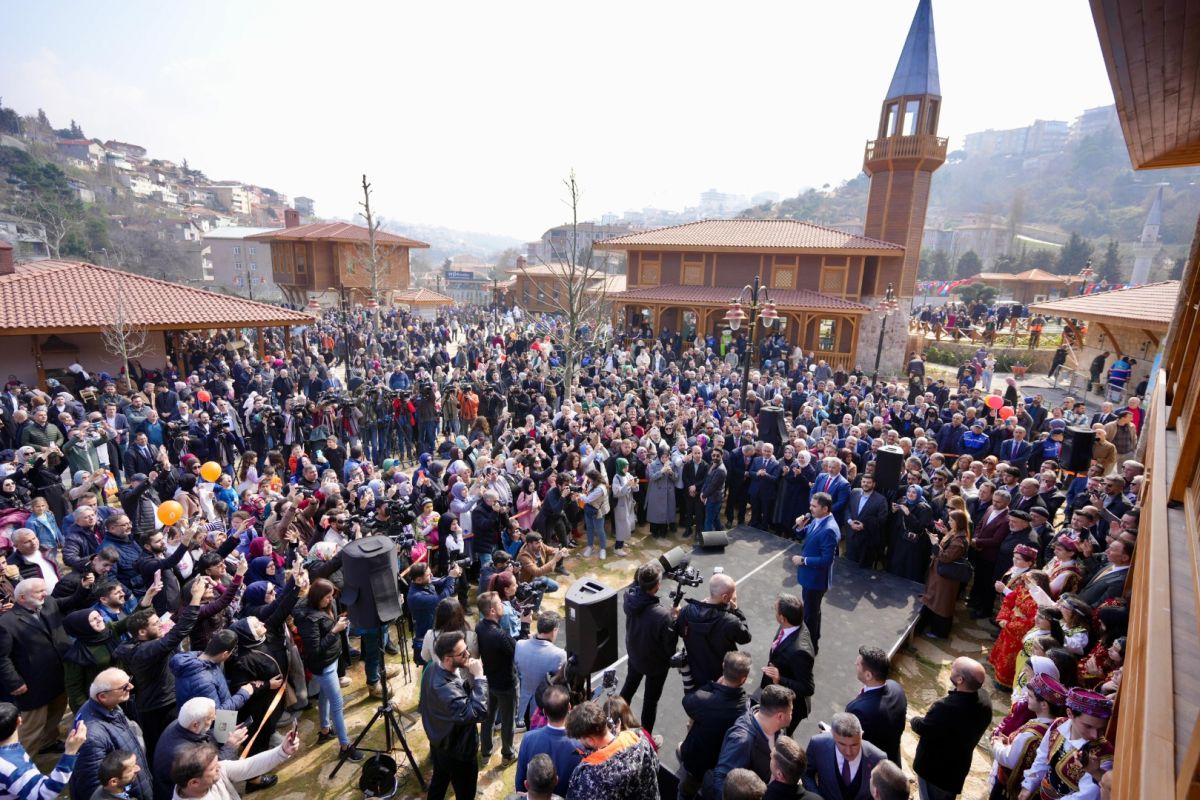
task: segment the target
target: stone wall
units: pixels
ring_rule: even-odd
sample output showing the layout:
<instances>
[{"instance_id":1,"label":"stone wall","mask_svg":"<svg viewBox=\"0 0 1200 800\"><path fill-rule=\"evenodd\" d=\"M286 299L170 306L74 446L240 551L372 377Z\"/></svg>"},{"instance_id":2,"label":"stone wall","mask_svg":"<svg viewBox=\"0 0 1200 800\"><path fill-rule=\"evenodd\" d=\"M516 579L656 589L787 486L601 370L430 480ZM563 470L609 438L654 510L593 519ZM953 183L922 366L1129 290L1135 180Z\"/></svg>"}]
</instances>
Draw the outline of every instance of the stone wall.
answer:
<instances>
[{"instance_id":1,"label":"stone wall","mask_svg":"<svg viewBox=\"0 0 1200 800\"><path fill-rule=\"evenodd\" d=\"M882 350L879 346L880 327L885 317L875 311L861 318L856 363L868 377L874 372L876 355L879 354L879 375L887 377L901 377L908 360L909 352L906 348L908 341L907 328L912 302L911 298L898 298L898 310L887 318ZM860 302L875 308L882 298L864 296Z\"/></svg>"}]
</instances>

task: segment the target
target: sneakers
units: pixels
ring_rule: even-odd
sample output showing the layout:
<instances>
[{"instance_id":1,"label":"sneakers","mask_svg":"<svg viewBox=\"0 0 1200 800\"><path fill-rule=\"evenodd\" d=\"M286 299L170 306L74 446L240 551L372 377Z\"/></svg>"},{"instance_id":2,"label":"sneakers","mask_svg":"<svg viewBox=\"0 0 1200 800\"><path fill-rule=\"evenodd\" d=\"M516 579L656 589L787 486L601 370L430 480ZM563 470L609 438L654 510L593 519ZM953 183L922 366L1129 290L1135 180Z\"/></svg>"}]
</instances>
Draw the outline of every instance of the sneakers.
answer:
<instances>
[{"instance_id":1,"label":"sneakers","mask_svg":"<svg viewBox=\"0 0 1200 800\"><path fill-rule=\"evenodd\" d=\"M605 549L601 549L599 552L599 556L600 560L606 560L607 556L606 551Z\"/></svg>"},{"instance_id":2,"label":"sneakers","mask_svg":"<svg viewBox=\"0 0 1200 800\"><path fill-rule=\"evenodd\" d=\"M363 760L364 754L359 750L350 745L340 748L340 755L353 762L359 762Z\"/></svg>"},{"instance_id":3,"label":"sneakers","mask_svg":"<svg viewBox=\"0 0 1200 800\"><path fill-rule=\"evenodd\" d=\"M385 677L389 679L397 677L400 673L400 666L392 664L390 665L384 665L384 671Z\"/></svg>"},{"instance_id":4,"label":"sneakers","mask_svg":"<svg viewBox=\"0 0 1200 800\"><path fill-rule=\"evenodd\" d=\"M593 552L593 547L589 546L582 552L583 557L588 557L592 556Z\"/></svg>"},{"instance_id":5,"label":"sneakers","mask_svg":"<svg viewBox=\"0 0 1200 800\"><path fill-rule=\"evenodd\" d=\"M324 730L318 730L316 742L319 745L336 738L336 733L331 729Z\"/></svg>"},{"instance_id":6,"label":"sneakers","mask_svg":"<svg viewBox=\"0 0 1200 800\"><path fill-rule=\"evenodd\" d=\"M614 549L614 555L620 558L624 558L629 555L627 551L623 547L619 547Z\"/></svg>"},{"instance_id":7,"label":"sneakers","mask_svg":"<svg viewBox=\"0 0 1200 800\"><path fill-rule=\"evenodd\" d=\"M383 693L382 684L377 682L372 684L367 684L368 696L372 698L382 699Z\"/></svg>"},{"instance_id":8,"label":"sneakers","mask_svg":"<svg viewBox=\"0 0 1200 800\"><path fill-rule=\"evenodd\" d=\"M351 685L351 679L347 676L342 676L339 680L340 686L344 688Z\"/></svg>"}]
</instances>

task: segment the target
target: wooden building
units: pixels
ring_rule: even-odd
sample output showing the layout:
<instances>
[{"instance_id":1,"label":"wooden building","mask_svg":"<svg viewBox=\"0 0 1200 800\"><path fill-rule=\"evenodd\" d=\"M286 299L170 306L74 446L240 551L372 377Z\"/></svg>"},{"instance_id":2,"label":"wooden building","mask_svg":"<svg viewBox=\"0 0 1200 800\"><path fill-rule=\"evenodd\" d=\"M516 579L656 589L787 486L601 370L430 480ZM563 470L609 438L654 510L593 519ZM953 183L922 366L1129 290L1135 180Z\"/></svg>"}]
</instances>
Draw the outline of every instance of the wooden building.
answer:
<instances>
[{"instance_id":1,"label":"wooden building","mask_svg":"<svg viewBox=\"0 0 1200 800\"><path fill-rule=\"evenodd\" d=\"M1065 297L1078 289L1083 282L1083 278L1077 275L1058 275L1036 268L1015 274L990 272L981 272L970 280L1000 289L1000 299L1010 299L1023 305Z\"/></svg>"},{"instance_id":2,"label":"wooden building","mask_svg":"<svg viewBox=\"0 0 1200 800\"><path fill-rule=\"evenodd\" d=\"M1200 650L1200 367L1200 224L1199 220L1173 312L1141 437L1146 467L1137 549L1127 587L1130 603L1130 626L1115 719L1110 727L1116 746L1111 796L1115 800L1182 800L1200 797ZM1200 4L1193 0L1089 0L1131 162L1136 169L1200 165Z\"/></svg>"},{"instance_id":3,"label":"wooden building","mask_svg":"<svg viewBox=\"0 0 1200 800\"><path fill-rule=\"evenodd\" d=\"M905 361L903 324L884 328L883 345L879 344L884 317L873 309L891 285L903 311L909 307L916 290L916 278L932 173L946 160L947 139L936 136L941 100L931 1L920 0L885 98L875 138L866 143L863 166L871 181L862 236L794 220L709 220L615 237L596 243L595 249L624 251L627 255L628 288L612 297L627 326L649 323L657 332L665 328L688 336L718 334L729 302L757 277L778 309L786 340L816 354L835 367L869 366L879 349L883 374L897 374ZM870 353L859 354L859 342L869 343Z\"/></svg>"},{"instance_id":4,"label":"wooden building","mask_svg":"<svg viewBox=\"0 0 1200 800\"><path fill-rule=\"evenodd\" d=\"M501 304L510 303L521 307L525 312L558 314L565 311L567 300L567 287L571 282L587 281L586 295L610 297L626 288L626 276L606 274L596 267L577 264L573 269L565 262L551 262L525 266L524 259L518 259L519 266L511 270L513 283L498 282L496 288Z\"/></svg>"},{"instance_id":5,"label":"wooden building","mask_svg":"<svg viewBox=\"0 0 1200 800\"><path fill-rule=\"evenodd\" d=\"M289 302L303 307L313 297L323 304L351 305L366 302L370 297L372 280L368 269L369 233L366 227L345 223L312 223L300 226L298 215L289 208L285 215L286 227L246 237L246 241L265 241L271 244L272 273L274 281ZM380 265L379 285L380 295L376 300L385 305L390 304L392 291L409 289L410 283L410 249L428 248L430 244L380 231L375 234Z\"/></svg>"}]
</instances>

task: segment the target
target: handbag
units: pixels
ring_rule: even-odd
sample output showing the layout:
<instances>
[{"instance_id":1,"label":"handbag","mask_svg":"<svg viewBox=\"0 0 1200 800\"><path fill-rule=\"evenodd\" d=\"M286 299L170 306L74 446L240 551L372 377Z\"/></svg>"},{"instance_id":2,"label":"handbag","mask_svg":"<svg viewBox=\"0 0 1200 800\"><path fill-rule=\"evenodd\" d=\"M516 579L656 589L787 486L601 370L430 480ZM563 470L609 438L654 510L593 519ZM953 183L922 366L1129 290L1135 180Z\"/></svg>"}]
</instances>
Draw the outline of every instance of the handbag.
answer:
<instances>
[{"instance_id":1,"label":"handbag","mask_svg":"<svg viewBox=\"0 0 1200 800\"><path fill-rule=\"evenodd\" d=\"M951 562L943 562L939 560L936 565L937 574L942 577L951 580L964 584L970 581L973 576L973 566L964 558L957 561Z\"/></svg>"}]
</instances>

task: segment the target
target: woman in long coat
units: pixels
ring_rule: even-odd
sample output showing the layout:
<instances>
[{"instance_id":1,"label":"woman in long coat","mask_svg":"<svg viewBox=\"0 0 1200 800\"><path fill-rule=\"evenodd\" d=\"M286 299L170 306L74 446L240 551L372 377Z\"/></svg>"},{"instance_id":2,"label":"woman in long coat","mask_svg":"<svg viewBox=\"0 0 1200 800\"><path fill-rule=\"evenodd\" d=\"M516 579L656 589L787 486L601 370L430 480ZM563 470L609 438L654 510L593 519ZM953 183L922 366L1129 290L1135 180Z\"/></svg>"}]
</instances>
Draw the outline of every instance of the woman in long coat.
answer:
<instances>
[{"instance_id":1,"label":"woman in long coat","mask_svg":"<svg viewBox=\"0 0 1200 800\"><path fill-rule=\"evenodd\" d=\"M927 577L931 546L928 535L932 528L933 511L925 499L921 487L913 484L907 488L904 498L898 503L893 532L889 572L919 583Z\"/></svg>"},{"instance_id":2,"label":"woman in long coat","mask_svg":"<svg viewBox=\"0 0 1200 800\"><path fill-rule=\"evenodd\" d=\"M615 464L615 472L611 484L611 493L615 501L614 512L614 535L616 540L615 551L618 556L623 555L625 543L631 537L636 521L635 496L639 488L637 478L630 474L628 459L617 457Z\"/></svg>"},{"instance_id":3,"label":"woman in long coat","mask_svg":"<svg viewBox=\"0 0 1200 800\"><path fill-rule=\"evenodd\" d=\"M667 535L667 526L675 522L677 517L675 491L676 469L671 460L670 449L663 443L659 448L658 457L649 464L648 471L649 482L646 501L647 509L647 519L651 526L651 532L657 538Z\"/></svg>"},{"instance_id":4,"label":"woman in long coat","mask_svg":"<svg viewBox=\"0 0 1200 800\"><path fill-rule=\"evenodd\" d=\"M949 514L949 527L939 519L934 525L941 534L940 541L935 533L930 533L929 538L933 544L933 557L928 569L925 592L921 599L923 604L917 626L918 630L928 628L926 635L941 638L948 638L952 624L955 604L961 587L961 582L941 575L937 570L938 564L949 564L964 559L969 543L969 518L963 510L952 510Z\"/></svg>"},{"instance_id":5,"label":"woman in long coat","mask_svg":"<svg viewBox=\"0 0 1200 800\"><path fill-rule=\"evenodd\" d=\"M805 451L797 454L792 444L784 446L781 467L782 487L778 493L773 521L776 530L783 535L789 535L797 518L806 513L809 505L811 485L818 475L816 469L811 463L811 456Z\"/></svg>"}]
</instances>

